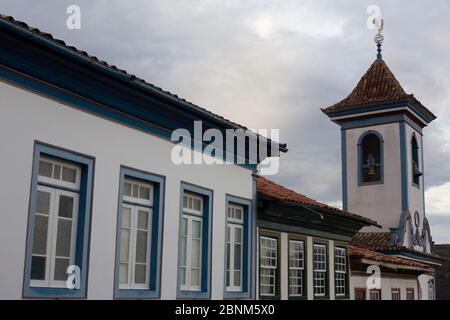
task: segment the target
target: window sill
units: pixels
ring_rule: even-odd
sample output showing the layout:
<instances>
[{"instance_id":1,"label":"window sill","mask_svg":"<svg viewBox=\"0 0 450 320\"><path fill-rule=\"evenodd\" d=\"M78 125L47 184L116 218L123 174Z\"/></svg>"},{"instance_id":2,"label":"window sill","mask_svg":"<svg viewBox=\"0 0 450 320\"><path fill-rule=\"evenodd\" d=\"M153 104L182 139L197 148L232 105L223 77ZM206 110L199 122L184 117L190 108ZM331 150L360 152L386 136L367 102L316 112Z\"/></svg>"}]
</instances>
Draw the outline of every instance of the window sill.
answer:
<instances>
[{"instance_id":1,"label":"window sill","mask_svg":"<svg viewBox=\"0 0 450 320\"><path fill-rule=\"evenodd\" d=\"M249 292L245 291L225 291L224 294L224 299L250 299L251 297Z\"/></svg>"},{"instance_id":2,"label":"window sill","mask_svg":"<svg viewBox=\"0 0 450 320\"><path fill-rule=\"evenodd\" d=\"M139 289L116 289L114 293L114 298L117 299L156 299L160 297L159 290Z\"/></svg>"},{"instance_id":3,"label":"window sill","mask_svg":"<svg viewBox=\"0 0 450 320\"><path fill-rule=\"evenodd\" d=\"M420 190L421 188L419 187L421 186L413 182L412 185L414 187Z\"/></svg>"},{"instance_id":4,"label":"window sill","mask_svg":"<svg viewBox=\"0 0 450 320\"><path fill-rule=\"evenodd\" d=\"M28 287L24 289L23 294L23 298L37 299L41 298L48 299L86 299L86 291L83 289L74 289L60 288L38 287Z\"/></svg>"},{"instance_id":5,"label":"window sill","mask_svg":"<svg viewBox=\"0 0 450 320\"><path fill-rule=\"evenodd\" d=\"M178 292L177 299L210 299L210 293L205 291L184 291L182 290Z\"/></svg>"},{"instance_id":6,"label":"window sill","mask_svg":"<svg viewBox=\"0 0 450 320\"><path fill-rule=\"evenodd\" d=\"M307 296L290 296L289 295L288 300L299 301L307 300Z\"/></svg>"}]
</instances>

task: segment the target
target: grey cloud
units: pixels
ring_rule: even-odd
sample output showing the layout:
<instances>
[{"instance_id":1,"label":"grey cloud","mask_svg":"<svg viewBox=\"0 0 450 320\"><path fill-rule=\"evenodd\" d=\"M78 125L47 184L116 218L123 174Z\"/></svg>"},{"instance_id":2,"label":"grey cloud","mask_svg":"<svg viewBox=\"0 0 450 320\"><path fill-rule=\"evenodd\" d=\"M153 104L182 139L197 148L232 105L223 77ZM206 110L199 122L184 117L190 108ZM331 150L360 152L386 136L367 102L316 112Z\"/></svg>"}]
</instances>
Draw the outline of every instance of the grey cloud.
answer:
<instances>
[{"instance_id":1,"label":"grey cloud","mask_svg":"<svg viewBox=\"0 0 450 320\"><path fill-rule=\"evenodd\" d=\"M252 128L280 128L282 142L287 142L290 151L282 157L280 174L273 179L304 194L329 203L338 203L341 199L340 130L321 113L320 108L337 102L350 92L375 58L374 32L366 28L366 7L374 3L381 7L386 22L384 52L384 58L408 92L413 93L440 117L425 132L426 186L435 186L450 181L448 165L450 158L450 120L448 108L450 101L450 39L450 21L446 14L450 9L450 2L443 0L428 2L418 0L378 1L268 1L211 0L173 1L162 0L144 1L76 1L82 10L82 30L70 31L65 28L65 8L74 1L10 1L0 0L0 11L51 33L67 42L160 86L226 117ZM276 17L273 33L264 38L251 25L262 16L273 13ZM438 229L439 220L434 220Z\"/></svg>"}]
</instances>

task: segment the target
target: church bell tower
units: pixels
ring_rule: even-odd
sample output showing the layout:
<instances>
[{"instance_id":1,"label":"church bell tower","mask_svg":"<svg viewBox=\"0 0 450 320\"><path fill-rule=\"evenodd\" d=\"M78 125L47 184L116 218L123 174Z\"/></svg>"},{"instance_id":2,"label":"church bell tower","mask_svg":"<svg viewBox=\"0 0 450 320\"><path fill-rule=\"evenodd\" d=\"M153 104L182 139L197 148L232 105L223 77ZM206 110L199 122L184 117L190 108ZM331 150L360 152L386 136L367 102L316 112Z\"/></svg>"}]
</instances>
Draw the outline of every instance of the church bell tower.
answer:
<instances>
[{"instance_id":1,"label":"church bell tower","mask_svg":"<svg viewBox=\"0 0 450 320\"><path fill-rule=\"evenodd\" d=\"M375 220L383 227L382 231L391 233L391 243L430 254L432 243L429 225L425 216L424 185L423 129L437 117L412 95L406 93L383 59L381 49L383 39L381 26L375 40L378 47L378 56L347 98L322 110L330 119L341 127L342 140L342 173L343 209ZM369 229L364 231L378 231Z\"/></svg>"}]
</instances>

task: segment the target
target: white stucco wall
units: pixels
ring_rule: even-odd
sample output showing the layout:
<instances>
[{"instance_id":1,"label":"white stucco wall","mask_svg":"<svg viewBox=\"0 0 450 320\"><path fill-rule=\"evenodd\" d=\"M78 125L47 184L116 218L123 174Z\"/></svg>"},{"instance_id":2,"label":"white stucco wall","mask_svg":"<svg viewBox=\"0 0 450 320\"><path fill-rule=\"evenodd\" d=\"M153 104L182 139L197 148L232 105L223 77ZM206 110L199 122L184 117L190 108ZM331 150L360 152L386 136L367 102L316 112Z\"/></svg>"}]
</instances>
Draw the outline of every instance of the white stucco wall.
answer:
<instances>
[{"instance_id":1,"label":"white stucco wall","mask_svg":"<svg viewBox=\"0 0 450 320\"><path fill-rule=\"evenodd\" d=\"M401 296L401 300L406 300L406 292L409 287L414 289L415 300L418 300L418 280L413 278L397 278L392 276L388 277L381 276L381 294L382 300L392 300L392 289L400 289ZM366 288L366 299L370 301L370 296L369 289L367 289L367 276L359 275L351 275L350 282L350 299L353 300L355 299L355 288Z\"/></svg>"},{"instance_id":2,"label":"white stucco wall","mask_svg":"<svg viewBox=\"0 0 450 320\"><path fill-rule=\"evenodd\" d=\"M400 217L401 211L401 177L400 154L400 131L398 123L379 125L368 128L361 128L347 129L346 134L347 162L347 181L348 211L373 219L383 226L383 231L389 231L389 227L397 227ZM382 135L384 142L383 146L384 158L384 183L375 185L358 186L358 141L362 134L369 130L373 130ZM373 227L366 228L362 231L381 231L378 228Z\"/></svg>"},{"instance_id":3,"label":"white stucco wall","mask_svg":"<svg viewBox=\"0 0 450 320\"><path fill-rule=\"evenodd\" d=\"M34 140L39 141L95 157L95 169L88 285L88 299L113 299L113 289L119 173L119 167L123 165L166 176L161 298L166 299L176 299L180 184L181 180L214 190L213 208L212 271L212 298L220 299L223 295L225 223L225 194L252 199L252 171L233 165L208 166L204 165L182 166L173 165L169 159L173 143L111 121L100 118L0 81L0 197L2 221L0 225L0 299L18 299L22 297L26 237Z\"/></svg>"}]
</instances>

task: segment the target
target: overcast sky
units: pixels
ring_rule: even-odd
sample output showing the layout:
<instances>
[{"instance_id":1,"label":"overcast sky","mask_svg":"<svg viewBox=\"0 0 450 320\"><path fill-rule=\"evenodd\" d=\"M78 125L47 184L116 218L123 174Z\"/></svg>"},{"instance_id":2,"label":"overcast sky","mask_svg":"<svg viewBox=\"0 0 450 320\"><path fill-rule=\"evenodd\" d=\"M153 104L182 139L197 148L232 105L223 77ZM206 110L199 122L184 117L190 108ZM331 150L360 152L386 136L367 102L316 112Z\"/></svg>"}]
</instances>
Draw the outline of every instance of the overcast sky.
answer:
<instances>
[{"instance_id":1,"label":"overcast sky","mask_svg":"<svg viewBox=\"0 0 450 320\"><path fill-rule=\"evenodd\" d=\"M427 215L430 221L434 240L438 243L450 243L450 57L450 0L347 1L293 0L149 0L41 1L0 0L0 12L14 16L106 61L229 119L252 128L280 128L281 141L288 144L289 152L282 157L280 174L272 179L311 197L337 206L341 206L340 132L338 126L330 122L319 109L335 103L347 96L376 57L376 49L373 39L375 32L366 28L367 8L370 4L380 5L385 22L384 59L408 93L413 93L439 117L424 131ZM66 25L66 9L71 3L81 6L81 30L67 30Z\"/></svg>"}]
</instances>

